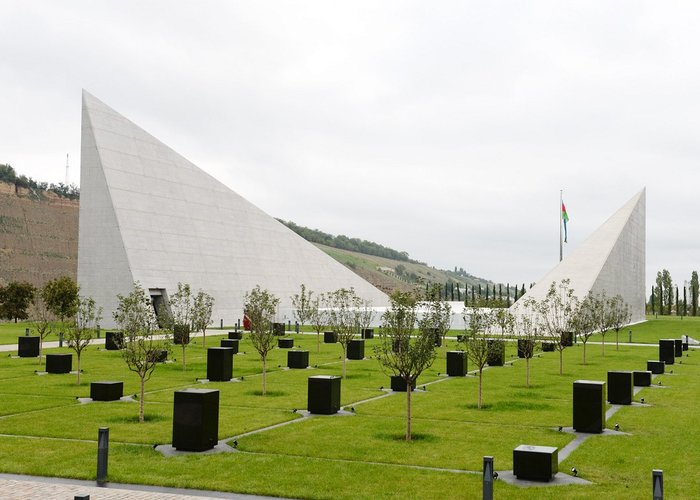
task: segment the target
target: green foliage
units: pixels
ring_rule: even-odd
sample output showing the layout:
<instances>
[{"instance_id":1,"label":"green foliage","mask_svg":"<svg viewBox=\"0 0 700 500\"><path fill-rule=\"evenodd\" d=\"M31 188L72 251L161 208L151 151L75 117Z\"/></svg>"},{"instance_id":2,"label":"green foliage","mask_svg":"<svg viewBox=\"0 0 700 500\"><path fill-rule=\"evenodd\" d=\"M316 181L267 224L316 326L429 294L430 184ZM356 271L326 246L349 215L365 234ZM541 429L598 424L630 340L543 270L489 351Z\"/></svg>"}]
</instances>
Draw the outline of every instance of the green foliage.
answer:
<instances>
[{"instance_id":1,"label":"green foliage","mask_svg":"<svg viewBox=\"0 0 700 500\"><path fill-rule=\"evenodd\" d=\"M417 262L410 259L408 253L395 250L373 242L356 238L350 238L344 235L335 236L318 230L300 226L290 221L285 221L281 219L277 220L308 241L332 247L386 258L396 260L410 262Z\"/></svg>"},{"instance_id":2,"label":"green foliage","mask_svg":"<svg viewBox=\"0 0 700 500\"><path fill-rule=\"evenodd\" d=\"M697 271L693 271L691 277L691 293L692 315L697 317L698 307L698 293L700 289L700 284L698 279L698 275Z\"/></svg>"},{"instance_id":3,"label":"green foliage","mask_svg":"<svg viewBox=\"0 0 700 500\"><path fill-rule=\"evenodd\" d=\"M307 292L305 284L302 283L300 287L300 293L292 296L291 299L292 305L294 309L294 315L296 320L299 324L301 326L305 325L311 318L312 312L313 292L309 291Z\"/></svg>"},{"instance_id":4,"label":"green foliage","mask_svg":"<svg viewBox=\"0 0 700 500\"><path fill-rule=\"evenodd\" d=\"M334 291L327 294L328 316L328 323L337 336L338 342L341 346L343 351L343 368L342 377L346 378L347 354L348 345L358 332L361 322L361 313L362 301L356 294L353 288L347 289L342 288Z\"/></svg>"},{"instance_id":5,"label":"green foliage","mask_svg":"<svg viewBox=\"0 0 700 500\"><path fill-rule=\"evenodd\" d=\"M186 283L177 283L177 291L170 296L163 302L159 311L158 317L163 327L172 332L176 343L180 344L182 349L182 365L184 371L187 368L186 359L186 350L191 341L190 333L194 330L195 311L194 302L190 285Z\"/></svg>"},{"instance_id":6,"label":"green foliage","mask_svg":"<svg viewBox=\"0 0 700 500\"><path fill-rule=\"evenodd\" d=\"M203 346L206 346L206 329L211 323L211 318L215 299L207 293L201 290L200 289L193 298L192 309L192 331L201 331L203 335Z\"/></svg>"},{"instance_id":7,"label":"green foliage","mask_svg":"<svg viewBox=\"0 0 700 500\"><path fill-rule=\"evenodd\" d=\"M41 291L41 296L49 311L59 318L62 324L66 319L71 318L78 312L79 302L79 287L70 277L64 276L48 281Z\"/></svg>"},{"instance_id":8,"label":"green foliage","mask_svg":"<svg viewBox=\"0 0 700 500\"><path fill-rule=\"evenodd\" d=\"M279 303L279 299L273 294L265 289L261 289L258 284L254 289L245 294L244 303L244 309L246 314L250 321L251 329L250 336L253 346L260 356L262 363L262 396L266 395L267 391L266 375L267 369L267 359L269 352L275 347L275 336L272 329L272 324L276 315Z\"/></svg>"},{"instance_id":9,"label":"green foliage","mask_svg":"<svg viewBox=\"0 0 700 500\"><path fill-rule=\"evenodd\" d=\"M0 318L10 319L15 321L20 320L28 319L28 309L34 298L36 289L31 283L14 281L9 283L5 287L0 286Z\"/></svg>"},{"instance_id":10,"label":"green foliage","mask_svg":"<svg viewBox=\"0 0 700 500\"><path fill-rule=\"evenodd\" d=\"M83 351L90 343L93 337L94 330L102 317L102 308L96 306L95 300L90 297L79 297L74 321L66 332L66 339L68 347L76 353L77 361L77 384L80 385L81 367L81 356Z\"/></svg>"},{"instance_id":11,"label":"green foliage","mask_svg":"<svg viewBox=\"0 0 700 500\"><path fill-rule=\"evenodd\" d=\"M42 191L49 191L53 192L59 196L73 200L79 198L80 192L78 187L74 184L68 185L61 183L56 184L43 182L39 182L30 177L23 175L17 175L13 167L8 164L0 164L0 180L9 183L14 184L17 189L18 187Z\"/></svg>"}]
</instances>

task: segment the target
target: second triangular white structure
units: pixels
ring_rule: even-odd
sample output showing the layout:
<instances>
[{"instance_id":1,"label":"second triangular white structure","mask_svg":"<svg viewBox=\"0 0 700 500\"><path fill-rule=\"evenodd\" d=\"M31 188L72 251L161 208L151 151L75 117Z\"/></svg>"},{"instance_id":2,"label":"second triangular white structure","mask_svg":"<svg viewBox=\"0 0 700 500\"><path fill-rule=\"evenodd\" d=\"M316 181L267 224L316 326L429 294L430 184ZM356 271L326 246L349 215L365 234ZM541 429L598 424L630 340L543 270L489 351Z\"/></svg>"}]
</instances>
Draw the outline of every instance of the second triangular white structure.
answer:
<instances>
[{"instance_id":1,"label":"second triangular white structure","mask_svg":"<svg viewBox=\"0 0 700 500\"><path fill-rule=\"evenodd\" d=\"M645 208L646 204L645 188L628 201L575 250L555 267L531 289L525 295L541 301L545 296L552 282L559 282L567 277L576 296L582 298L590 291L597 294L604 291L608 298L620 294L631 308L632 322L645 321ZM517 303L513 307L517 309Z\"/></svg>"},{"instance_id":2,"label":"second triangular white structure","mask_svg":"<svg viewBox=\"0 0 700 500\"><path fill-rule=\"evenodd\" d=\"M270 290L281 299L279 320L290 319L290 296L298 292L302 282L310 290L321 292L353 287L361 297L371 300L374 305L386 305L389 301L385 294L228 188L149 134L88 93L83 93L81 179L78 279L82 294L93 297L104 310L103 326L112 326L112 314L117 304L116 294L127 294L136 280L146 289L175 291L178 282L189 283L195 291L201 289L216 297L213 319L217 325L221 319L228 325L242 317L244 293L257 285Z\"/></svg>"}]
</instances>

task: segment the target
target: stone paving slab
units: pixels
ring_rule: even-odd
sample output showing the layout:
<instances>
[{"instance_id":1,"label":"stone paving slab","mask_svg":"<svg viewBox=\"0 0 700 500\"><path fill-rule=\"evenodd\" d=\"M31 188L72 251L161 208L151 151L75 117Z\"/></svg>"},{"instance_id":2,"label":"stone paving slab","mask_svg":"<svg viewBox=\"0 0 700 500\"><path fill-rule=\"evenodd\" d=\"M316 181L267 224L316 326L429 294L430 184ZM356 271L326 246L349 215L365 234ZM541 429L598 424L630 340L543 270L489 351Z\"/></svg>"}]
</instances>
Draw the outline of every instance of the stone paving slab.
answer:
<instances>
[{"instance_id":1,"label":"stone paving slab","mask_svg":"<svg viewBox=\"0 0 700 500\"><path fill-rule=\"evenodd\" d=\"M97 486L95 482L54 478L16 475L0 474L0 495L3 500L71 500L78 495L90 495L90 500L200 500L204 498L211 498L241 500L270 499L274 497L269 497L199 490L190 490L174 488L167 488L139 485L108 484L104 487Z\"/></svg>"}]
</instances>

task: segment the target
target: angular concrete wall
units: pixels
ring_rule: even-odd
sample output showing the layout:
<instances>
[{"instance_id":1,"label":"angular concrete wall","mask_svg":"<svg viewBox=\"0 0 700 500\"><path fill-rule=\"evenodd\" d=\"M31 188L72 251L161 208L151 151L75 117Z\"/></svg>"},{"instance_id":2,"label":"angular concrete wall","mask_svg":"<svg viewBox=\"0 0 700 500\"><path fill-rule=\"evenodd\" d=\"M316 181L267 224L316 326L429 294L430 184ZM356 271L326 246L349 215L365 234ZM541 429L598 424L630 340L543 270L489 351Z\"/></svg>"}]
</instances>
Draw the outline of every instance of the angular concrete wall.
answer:
<instances>
[{"instance_id":1,"label":"angular concrete wall","mask_svg":"<svg viewBox=\"0 0 700 500\"><path fill-rule=\"evenodd\" d=\"M628 201L575 250L555 267L531 289L525 295L542 301L553 281L559 282L565 278L569 278L576 297L582 298L591 290L595 293L605 292L608 297L620 294L631 308L633 322L645 321L645 213L645 188ZM516 310L520 301L512 307Z\"/></svg>"},{"instance_id":2,"label":"angular concrete wall","mask_svg":"<svg viewBox=\"0 0 700 500\"><path fill-rule=\"evenodd\" d=\"M290 296L299 292L300 283L317 292L353 287L359 295L380 306L389 303L386 295L330 257L91 95L83 92L83 111L78 279L83 294L93 296L104 309L103 325L110 327L118 293L128 293L134 280L146 288L166 289L171 294L179 282L185 282L214 296L216 301L213 320L231 324L242 315L244 293L257 285L270 290L281 299L280 317L289 316Z\"/></svg>"}]
</instances>

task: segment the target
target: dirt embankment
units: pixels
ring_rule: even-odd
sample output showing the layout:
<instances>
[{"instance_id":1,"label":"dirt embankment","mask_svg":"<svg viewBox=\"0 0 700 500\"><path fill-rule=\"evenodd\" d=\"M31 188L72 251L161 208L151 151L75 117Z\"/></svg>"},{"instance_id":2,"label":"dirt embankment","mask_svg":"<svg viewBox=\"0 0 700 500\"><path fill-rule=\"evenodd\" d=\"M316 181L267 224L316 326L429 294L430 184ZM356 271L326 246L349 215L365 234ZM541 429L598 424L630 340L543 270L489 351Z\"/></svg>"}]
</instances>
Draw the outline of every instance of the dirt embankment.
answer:
<instances>
[{"instance_id":1,"label":"dirt embankment","mask_svg":"<svg viewBox=\"0 0 700 500\"><path fill-rule=\"evenodd\" d=\"M37 192L33 190L21 188L16 190L14 184L0 182L0 284L5 284L11 281L27 281L37 286L41 286L51 279L65 275L77 280L78 228L79 200L69 200L47 191Z\"/></svg>"}]
</instances>

